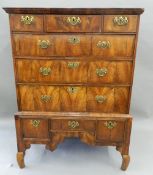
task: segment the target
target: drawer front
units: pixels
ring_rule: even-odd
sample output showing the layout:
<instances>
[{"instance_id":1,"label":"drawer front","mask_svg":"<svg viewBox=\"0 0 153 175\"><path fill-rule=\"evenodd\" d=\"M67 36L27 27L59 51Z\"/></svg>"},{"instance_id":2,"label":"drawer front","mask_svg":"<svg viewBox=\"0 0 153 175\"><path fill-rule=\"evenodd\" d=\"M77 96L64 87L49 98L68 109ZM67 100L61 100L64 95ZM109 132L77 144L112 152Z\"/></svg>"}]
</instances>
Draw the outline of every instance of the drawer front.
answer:
<instances>
[{"instance_id":1,"label":"drawer front","mask_svg":"<svg viewBox=\"0 0 153 175\"><path fill-rule=\"evenodd\" d=\"M124 138L125 126L125 121L121 121L116 119L117 120L112 119L114 120L101 120L97 121L96 132L96 139L100 141L115 142L122 142Z\"/></svg>"},{"instance_id":2,"label":"drawer front","mask_svg":"<svg viewBox=\"0 0 153 175\"><path fill-rule=\"evenodd\" d=\"M77 61L71 60L69 61L63 61L59 62L61 63L61 82L71 83L76 82L87 82L87 62L85 61Z\"/></svg>"},{"instance_id":3,"label":"drawer front","mask_svg":"<svg viewBox=\"0 0 153 175\"><path fill-rule=\"evenodd\" d=\"M137 31L138 17L137 15L105 15L104 18L104 32L135 32Z\"/></svg>"},{"instance_id":4,"label":"drawer front","mask_svg":"<svg viewBox=\"0 0 153 175\"><path fill-rule=\"evenodd\" d=\"M88 82L101 83L124 83L126 84L131 83L132 69L132 62L128 61L94 61L96 62L91 62L89 63L88 76Z\"/></svg>"},{"instance_id":5,"label":"drawer front","mask_svg":"<svg viewBox=\"0 0 153 175\"><path fill-rule=\"evenodd\" d=\"M23 136L25 138L48 138L48 120L39 119L39 118L37 119L22 119L21 122L22 120Z\"/></svg>"},{"instance_id":6,"label":"drawer front","mask_svg":"<svg viewBox=\"0 0 153 175\"><path fill-rule=\"evenodd\" d=\"M46 15L45 18L45 30L48 32L100 32L101 30L101 16L97 16L87 15L84 16L80 15Z\"/></svg>"},{"instance_id":7,"label":"drawer front","mask_svg":"<svg viewBox=\"0 0 153 175\"><path fill-rule=\"evenodd\" d=\"M94 83L115 83L130 84L131 82L132 66L132 62L130 61L91 61L87 63L86 61L78 60L80 61L72 60L61 61L53 60L55 61L47 60L35 60L17 59L16 62L16 73L17 81L20 82L44 82L49 83L53 82L74 83L78 82L87 83L85 82Z\"/></svg>"},{"instance_id":8,"label":"drawer front","mask_svg":"<svg viewBox=\"0 0 153 175\"><path fill-rule=\"evenodd\" d=\"M129 88L127 87L88 87L87 90L87 111L98 112L104 112L108 113L112 112L119 113L126 113L128 112L129 94Z\"/></svg>"},{"instance_id":9,"label":"drawer front","mask_svg":"<svg viewBox=\"0 0 153 175\"><path fill-rule=\"evenodd\" d=\"M13 51L15 56L62 56L73 56L90 55L91 53L91 36L75 35L76 36L70 35L30 35L14 34L13 37L13 43L14 43L13 47Z\"/></svg>"},{"instance_id":10,"label":"drawer front","mask_svg":"<svg viewBox=\"0 0 153 175\"><path fill-rule=\"evenodd\" d=\"M29 60L17 59L16 62L16 69L17 75L16 73L17 81L20 82L59 82L60 77L59 73L60 65L58 61L38 60Z\"/></svg>"},{"instance_id":11,"label":"drawer front","mask_svg":"<svg viewBox=\"0 0 153 175\"><path fill-rule=\"evenodd\" d=\"M92 37L92 52L94 56L102 56L106 58L109 57L109 58L118 57L132 57L134 52L135 36L133 35L99 35L101 36L96 36Z\"/></svg>"},{"instance_id":12,"label":"drawer front","mask_svg":"<svg viewBox=\"0 0 153 175\"><path fill-rule=\"evenodd\" d=\"M86 87L76 86L65 86L61 88L60 91L61 108L61 111L70 111L68 112L75 111L86 111Z\"/></svg>"},{"instance_id":13,"label":"drawer front","mask_svg":"<svg viewBox=\"0 0 153 175\"><path fill-rule=\"evenodd\" d=\"M10 16L10 20L11 30L14 31L26 31L24 32L28 31L26 32L31 31L42 32L43 30L43 16L41 15L39 15L25 14L19 15L11 14Z\"/></svg>"},{"instance_id":14,"label":"drawer front","mask_svg":"<svg viewBox=\"0 0 153 175\"><path fill-rule=\"evenodd\" d=\"M69 131L76 130L89 131L93 131L94 133L95 129L95 121L93 120L86 120L78 119L74 117L73 118L67 119L53 119L51 122L51 130L69 130L67 131L71 130Z\"/></svg>"},{"instance_id":15,"label":"drawer front","mask_svg":"<svg viewBox=\"0 0 153 175\"><path fill-rule=\"evenodd\" d=\"M33 86L23 85L19 85L17 89L18 94L19 98L19 109L22 111L59 111L60 109L59 89L58 87L48 86Z\"/></svg>"},{"instance_id":16,"label":"drawer front","mask_svg":"<svg viewBox=\"0 0 153 175\"><path fill-rule=\"evenodd\" d=\"M108 112L123 113L127 113L128 111L129 93L129 88L127 87L88 87L88 88L81 86L65 86L61 87L53 86L46 86L18 85L17 92L18 92L19 102L19 109L23 111L56 111L79 112L89 111L94 112L103 112L110 113Z\"/></svg>"}]
</instances>

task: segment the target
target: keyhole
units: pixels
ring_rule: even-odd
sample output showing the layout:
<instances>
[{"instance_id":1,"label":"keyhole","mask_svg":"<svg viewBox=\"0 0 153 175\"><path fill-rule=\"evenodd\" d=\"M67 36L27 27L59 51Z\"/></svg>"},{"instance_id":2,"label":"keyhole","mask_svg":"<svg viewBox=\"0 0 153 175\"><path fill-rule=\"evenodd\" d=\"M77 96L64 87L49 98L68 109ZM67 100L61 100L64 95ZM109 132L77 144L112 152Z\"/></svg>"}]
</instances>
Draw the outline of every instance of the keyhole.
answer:
<instances>
[{"instance_id":1,"label":"keyhole","mask_svg":"<svg viewBox=\"0 0 153 175\"><path fill-rule=\"evenodd\" d=\"M72 89L72 94L74 92L74 88L72 86L71 91Z\"/></svg>"}]
</instances>

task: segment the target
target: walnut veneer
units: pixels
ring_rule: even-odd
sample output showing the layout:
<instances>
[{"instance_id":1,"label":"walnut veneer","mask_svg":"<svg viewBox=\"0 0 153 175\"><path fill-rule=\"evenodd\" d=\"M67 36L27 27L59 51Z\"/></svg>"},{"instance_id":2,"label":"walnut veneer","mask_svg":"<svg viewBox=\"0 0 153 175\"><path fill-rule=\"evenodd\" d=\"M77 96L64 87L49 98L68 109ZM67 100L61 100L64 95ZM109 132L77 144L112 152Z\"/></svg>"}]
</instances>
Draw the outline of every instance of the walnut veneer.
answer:
<instances>
[{"instance_id":1,"label":"walnut veneer","mask_svg":"<svg viewBox=\"0 0 153 175\"><path fill-rule=\"evenodd\" d=\"M19 112L15 114L15 119L17 135L17 143L18 147L17 160L20 168L24 168L24 157L26 149L32 144L46 144L46 148L53 151L65 138L75 137L88 144L95 145L99 145L116 146L116 148L121 154L123 159L121 169L126 170L130 160L129 149L132 118L129 114L130 103L133 79L140 15L144 9L61 9L39 8L3 8L9 14L12 46L18 108Z\"/></svg>"}]
</instances>

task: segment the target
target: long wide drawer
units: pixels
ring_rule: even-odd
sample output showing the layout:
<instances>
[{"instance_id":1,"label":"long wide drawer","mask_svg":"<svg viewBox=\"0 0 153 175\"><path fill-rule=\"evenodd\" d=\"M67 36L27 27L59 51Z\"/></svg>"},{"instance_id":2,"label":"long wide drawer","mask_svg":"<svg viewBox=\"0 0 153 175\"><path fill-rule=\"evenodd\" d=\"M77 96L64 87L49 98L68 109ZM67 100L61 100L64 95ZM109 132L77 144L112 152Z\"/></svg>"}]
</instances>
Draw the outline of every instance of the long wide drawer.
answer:
<instances>
[{"instance_id":1,"label":"long wide drawer","mask_svg":"<svg viewBox=\"0 0 153 175\"><path fill-rule=\"evenodd\" d=\"M130 88L128 87L96 87L74 86L51 86L45 85L47 86L29 85L18 85L17 89L18 95L19 105L19 109L23 111L78 111L94 111L105 112L126 113L128 112L129 96Z\"/></svg>"},{"instance_id":2,"label":"long wide drawer","mask_svg":"<svg viewBox=\"0 0 153 175\"><path fill-rule=\"evenodd\" d=\"M132 67L132 62L130 61L90 61L84 60L86 61L80 60L60 60L62 61L56 60L35 60L21 59L17 59L16 62L16 69L17 75L16 73L17 81L20 82L46 82L50 83L52 82L57 83L55 82L66 83L74 83L78 82L87 83L87 82L92 83L116 83L129 84L131 83Z\"/></svg>"},{"instance_id":3,"label":"long wide drawer","mask_svg":"<svg viewBox=\"0 0 153 175\"><path fill-rule=\"evenodd\" d=\"M26 35L18 34L14 34L13 37L13 52L15 56L87 56L91 55L96 56L101 56L106 58L109 57L113 58L114 57L132 57L134 53L135 39L135 35L77 35L32 35L28 34Z\"/></svg>"}]
</instances>

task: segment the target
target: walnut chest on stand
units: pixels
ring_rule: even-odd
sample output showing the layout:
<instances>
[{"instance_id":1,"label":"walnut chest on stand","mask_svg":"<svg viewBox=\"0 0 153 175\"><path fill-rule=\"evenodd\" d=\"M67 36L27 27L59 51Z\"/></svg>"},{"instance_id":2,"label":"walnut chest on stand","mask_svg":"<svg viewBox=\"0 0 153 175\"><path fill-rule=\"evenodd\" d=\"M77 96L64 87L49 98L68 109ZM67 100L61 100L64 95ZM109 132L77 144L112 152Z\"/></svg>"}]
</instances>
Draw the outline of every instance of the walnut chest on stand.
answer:
<instances>
[{"instance_id":1,"label":"walnut chest on stand","mask_svg":"<svg viewBox=\"0 0 153 175\"><path fill-rule=\"evenodd\" d=\"M130 103L137 44L140 15L144 10L135 8L131 9L75 9L41 8L3 8L9 15L13 56L18 110L15 116L18 152L17 153L17 160L20 168L24 168L24 158L26 149L30 148L30 144L45 144L47 149L53 150L66 138L75 137L88 144L95 145L100 145L115 146L122 156L122 164L121 169L126 170L130 161L129 150L131 128L132 118L129 114Z\"/></svg>"}]
</instances>

